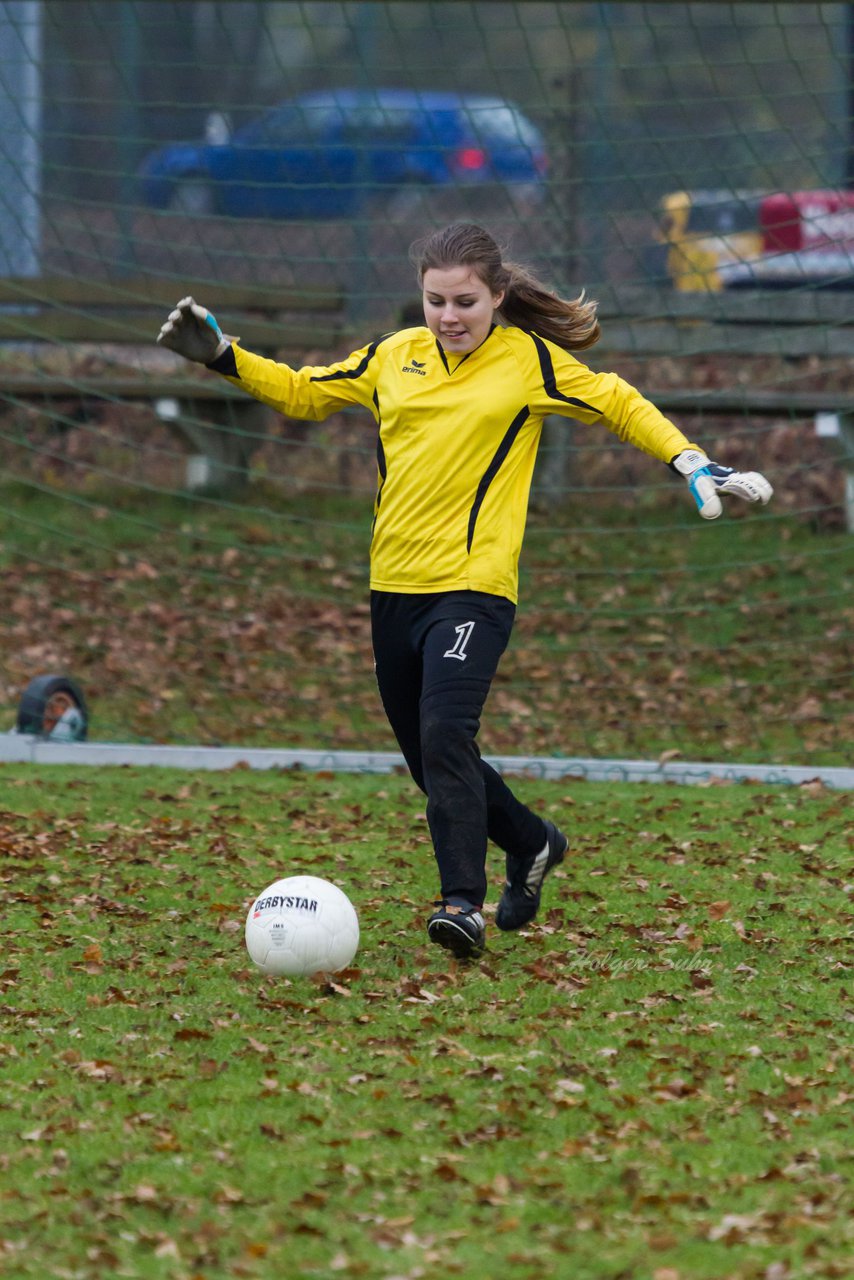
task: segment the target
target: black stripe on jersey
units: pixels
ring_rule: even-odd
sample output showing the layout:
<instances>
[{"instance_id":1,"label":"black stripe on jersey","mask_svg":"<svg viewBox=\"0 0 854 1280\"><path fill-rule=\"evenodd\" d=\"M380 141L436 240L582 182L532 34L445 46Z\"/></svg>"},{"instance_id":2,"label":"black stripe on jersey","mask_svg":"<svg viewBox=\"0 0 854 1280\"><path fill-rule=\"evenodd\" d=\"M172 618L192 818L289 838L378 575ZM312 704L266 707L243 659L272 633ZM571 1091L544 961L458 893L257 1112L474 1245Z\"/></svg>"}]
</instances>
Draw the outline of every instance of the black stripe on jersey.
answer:
<instances>
[{"instance_id":1,"label":"black stripe on jersey","mask_svg":"<svg viewBox=\"0 0 854 1280\"><path fill-rule=\"evenodd\" d=\"M536 347L542 374L544 387L549 397L589 411L600 416L602 411L577 398L567 396L558 390L554 368L550 353L545 343L535 334L531 332L530 336Z\"/></svg>"},{"instance_id":2,"label":"black stripe on jersey","mask_svg":"<svg viewBox=\"0 0 854 1280\"><path fill-rule=\"evenodd\" d=\"M437 338L436 343L437 348L446 372L451 377L473 352L466 353L455 367L453 373L448 364L446 353Z\"/></svg>"},{"instance_id":3,"label":"black stripe on jersey","mask_svg":"<svg viewBox=\"0 0 854 1280\"><path fill-rule=\"evenodd\" d=\"M479 483L469 517L467 540L467 553L470 553L476 524L479 513L489 487L507 456L521 428L529 416L529 408L526 404L519 412L510 425Z\"/></svg>"},{"instance_id":4,"label":"black stripe on jersey","mask_svg":"<svg viewBox=\"0 0 854 1280\"><path fill-rule=\"evenodd\" d=\"M312 376L310 382L322 382L345 379L356 379L363 374L375 353L382 338L373 342L368 348L362 359L354 369L348 370L340 370L328 374Z\"/></svg>"},{"instance_id":5,"label":"black stripe on jersey","mask_svg":"<svg viewBox=\"0 0 854 1280\"><path fill-rule=\"evenodd\" d=\"M387 465L380 432L378 431L376 455L379 480L374 506L374 513L371 530L372 537L379 510L383 486L387 475ZM373 399L377 408L379 419L379 406L378 397L375 390Z\"/></svg>"},{"instance_id":6,"label":"black stripe on jersey","mask_svg":"<svg viewBox=\"0 0 854 1280\"><path fill-rule=\"evenodd\" d=\"M453 376L465 361L478 350L491 335L497 326L493 322L486 336L480 344L471 351L466 353L458 363L453 371L449 367L446 354L438 338L436 340L436 346L446 371L449 376Z\"/></svg>"}]
</instances>

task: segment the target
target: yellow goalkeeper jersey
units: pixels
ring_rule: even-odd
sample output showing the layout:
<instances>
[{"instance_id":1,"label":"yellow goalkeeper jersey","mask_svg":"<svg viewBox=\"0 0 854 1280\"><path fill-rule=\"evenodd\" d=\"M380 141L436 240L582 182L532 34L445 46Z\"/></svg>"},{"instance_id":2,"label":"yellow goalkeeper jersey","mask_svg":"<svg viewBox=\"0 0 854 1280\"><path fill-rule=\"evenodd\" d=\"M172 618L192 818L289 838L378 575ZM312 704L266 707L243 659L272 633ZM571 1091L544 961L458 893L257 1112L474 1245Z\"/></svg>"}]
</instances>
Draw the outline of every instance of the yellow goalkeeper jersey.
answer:
<instances>
[{"instance_id":1,"label":"yellow goalkeeper jersey","mask_svg":"<svg viewBox=\"0 0 854 1280\"><path fill-rule=\"evenodd\" d=\"M294 418L320 420L348 405L361 405L372 413L378 425L378 483L371 548L371 588L388 592L421 593L471 589L518 600L518 567L534 465L544 417L555 414L586 423L600 423L622 439L667 463L691 444L681 432L634 388L613 373L595 373L555 344L517 328L495 326L480 347L465 356L448 355L427 327L409 328L387 335L330 366L295 369L234 346L211 366L259 400Z\"/></svg>"}]
</instances>

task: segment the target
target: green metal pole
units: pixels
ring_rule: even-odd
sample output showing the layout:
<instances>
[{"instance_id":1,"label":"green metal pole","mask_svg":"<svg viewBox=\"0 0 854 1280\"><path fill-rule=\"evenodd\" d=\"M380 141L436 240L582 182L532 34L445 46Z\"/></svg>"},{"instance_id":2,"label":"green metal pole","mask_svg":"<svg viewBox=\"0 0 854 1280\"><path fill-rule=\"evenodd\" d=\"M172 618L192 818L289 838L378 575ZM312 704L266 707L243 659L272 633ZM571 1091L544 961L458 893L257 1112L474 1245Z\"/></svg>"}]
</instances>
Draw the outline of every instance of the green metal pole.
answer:
<instances>
[{"instance_id":1,"label":"green metal pole","mask_svg":"<svg viewBox=\"0 0 854 1280\"><path fill-rule=\"evenodd\" d=\"M120 97L117 148L119 174L117 220L119 232L119 242L117 268L121 274L131 273L136 265L134 215L137 196L136 171L140 144L139 77L140 48L138 15L133 0L119 0L119 59Z\"/></svg>"}]
</instances>

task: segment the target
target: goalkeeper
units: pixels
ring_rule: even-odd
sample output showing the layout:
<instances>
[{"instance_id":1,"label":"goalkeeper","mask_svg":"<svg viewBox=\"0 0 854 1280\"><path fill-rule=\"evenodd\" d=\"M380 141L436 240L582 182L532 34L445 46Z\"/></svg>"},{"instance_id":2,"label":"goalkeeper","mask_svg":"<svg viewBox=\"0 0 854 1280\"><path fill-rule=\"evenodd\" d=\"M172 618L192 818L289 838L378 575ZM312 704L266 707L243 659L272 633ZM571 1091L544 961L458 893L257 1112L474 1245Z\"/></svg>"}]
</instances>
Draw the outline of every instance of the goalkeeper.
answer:
<instances>
[{"instance_id":1,"label":"goalkeeper","mask_svg":"<svg viewBox=\"0 0 854 1280\"><path fill-rule=\"evenodd\" d=\"M504 261L493 236L477 225L457 222L413 246L426 323L385 335L330 366L294 369L246 350L221 331L212 314L191 298L182 299L163 325L158 343L210 368L288 417L319 420L351 404L371 411L378 425L378 480L371 545L371 616L376 675L383 705L413 778L427 796L427 816L439 872L440 897L426 927L431 940L463 958L476 957L484 949L487 841L491 839L506 855L506 878L495 921L502 930L517 930L535 918L545 875L566 856L567 838L554 824L529 810L480 756L477 742L481 713L513 624L528 498L543 419L550 414L604 426L622 440L661 460L685 479L703 518L720 516L722 494L766 504L773 489L758 472L739 473L712 462L643 396L614 373L594 373L570 353L591 346L600 335L594 302L562 299L520 266Z\"/></svg>"}]
</instances>

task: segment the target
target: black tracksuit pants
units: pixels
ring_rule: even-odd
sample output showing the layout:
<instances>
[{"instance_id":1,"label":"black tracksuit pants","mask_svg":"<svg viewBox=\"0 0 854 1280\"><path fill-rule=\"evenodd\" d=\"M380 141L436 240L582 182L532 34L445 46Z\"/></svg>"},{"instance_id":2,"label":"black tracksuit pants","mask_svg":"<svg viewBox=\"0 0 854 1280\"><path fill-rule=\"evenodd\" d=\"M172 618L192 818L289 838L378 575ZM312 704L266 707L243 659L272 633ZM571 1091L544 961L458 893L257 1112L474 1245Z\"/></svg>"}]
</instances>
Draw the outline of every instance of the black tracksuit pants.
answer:
<instances>
[{"instance_id":1,"label":"black tracksuit pants","mask_svg":"<svg viewBox=\"0 0 854 1280\"><path fill-rule=\"evenodd\" d=\"M372 634L377 679L384 708L413 778L427 796L427 817L438 865L442 899L461 898L478 907L485 901L487 838L512 855L527 857L541 851L547 838L543 821L516 799L500 775L481 759L476 741L482 709L512 628L516 607L506 598L474 591L416 594L377 592L371 594Z\"/></svg>"}]
</instances>

